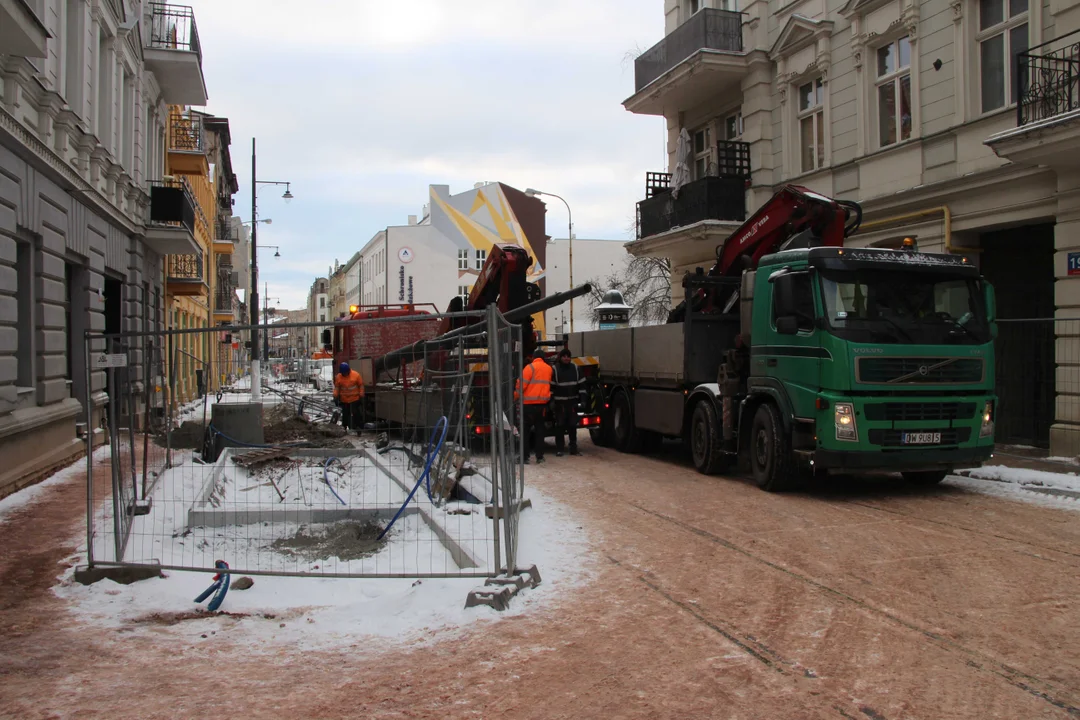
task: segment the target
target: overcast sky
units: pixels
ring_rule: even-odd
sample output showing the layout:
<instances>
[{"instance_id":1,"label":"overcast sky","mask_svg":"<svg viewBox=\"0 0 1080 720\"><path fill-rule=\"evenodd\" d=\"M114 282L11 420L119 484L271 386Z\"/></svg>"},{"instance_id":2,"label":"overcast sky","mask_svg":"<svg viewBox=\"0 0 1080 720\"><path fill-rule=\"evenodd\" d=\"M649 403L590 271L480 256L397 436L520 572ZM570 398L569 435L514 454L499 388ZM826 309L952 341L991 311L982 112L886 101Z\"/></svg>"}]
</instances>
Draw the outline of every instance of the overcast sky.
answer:
<instances>
[{"instance_id":1,"label":"overcast sky","mask_svg":"<svg viewBox=\"0 0 1080 720\"><path fill-rule=\"evenodd\" d=\"M230 118L232 160L242 189L235 197L235 213L250 220L251 138L258 140L258 179L291 181L295 200L286 205L280 198L284 188L259 188L259 217L273 219L272 226L260 225L259 242L281 246L281 259L260 251L259 280L269 282L270 303L293 309L304 305L311 282L337 259L345 261L383 227L404 224L426 204L428 184L449 184L452 193L463 192L479 181L501 181L520 189L534 187L563 195L573 208L576 237L627 240L636 201L642 198L645 171L664 169L663 119L631 115L620 104L633 93L633 56L663 37L663 0L282 0L183 0L194 7L203 53L209 112ZM553 199L548 206L548 233L565 238L566 210Z\"/></svg>"}]
</instances>

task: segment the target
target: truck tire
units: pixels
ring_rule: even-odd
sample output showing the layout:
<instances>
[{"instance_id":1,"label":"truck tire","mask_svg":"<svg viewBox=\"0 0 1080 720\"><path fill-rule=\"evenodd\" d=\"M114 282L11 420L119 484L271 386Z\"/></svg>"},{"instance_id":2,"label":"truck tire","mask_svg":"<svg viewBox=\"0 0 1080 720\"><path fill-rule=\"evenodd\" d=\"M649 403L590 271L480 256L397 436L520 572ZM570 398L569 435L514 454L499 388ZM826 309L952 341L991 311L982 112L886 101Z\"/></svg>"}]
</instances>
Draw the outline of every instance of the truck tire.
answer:
<instances>
[{"instance_id":1,"label":"truck tire","mask_svg":"<svg viewBox=\"0 0 1080 720\"><path fill-rule=\"evenodd\" d=\"M702 474L711 475L726 471L729 465L728 457L721 449L721 439L718 435L718 426L715 408L709 400L701 400L694 406L689 429L689 442L692 460L696 469Z\"/></svg>"},{"instance_id":2,"label":"truck tire","mask_svg":"<svg viewBox=\"0 0 1080 720\"><path fill-rule=\"evenodd\" d=\"M640 440L639 433L634 425L634 420L631 401L628 394L624 391L615 392L611 400L611 435L613 447L622 453L637 453L640 448Z\"/></svg>"},{"instance_id":3,"label":"truck tire","mask_svg":"<svg viewBox=\"0 0 1080 720\"><path fill-rule=\"evenodd\" d=\"M928 486L937 484L943 481L948 475L948 471L923 471L903 472L902 475L905 481L911 484L917 485Z\"/></svg>"},{"instance_id":4,"label":"truck tire","mask_svg":"<svg viewBox=\"0 0 1080 720\"><path fill-rule=\"evenodd\" d=\"M790 447L790 439L786 433L777 408L770 403L763 403L756 411L752 422L749 443L750 463L755 483L761 488L769 492L780 492L790 489L795 483L796 478L793 457Z\"/></svg>"}]
</instances>

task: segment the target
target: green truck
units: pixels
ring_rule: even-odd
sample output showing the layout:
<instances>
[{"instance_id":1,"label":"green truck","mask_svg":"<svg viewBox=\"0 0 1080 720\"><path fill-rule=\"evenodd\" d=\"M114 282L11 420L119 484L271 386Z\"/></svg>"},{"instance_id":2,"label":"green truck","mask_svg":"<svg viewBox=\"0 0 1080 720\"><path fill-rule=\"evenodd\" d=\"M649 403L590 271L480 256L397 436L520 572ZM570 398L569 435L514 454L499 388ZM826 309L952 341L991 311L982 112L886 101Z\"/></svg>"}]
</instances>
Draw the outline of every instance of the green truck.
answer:
<instances>
[{"instance_id":1,"label":"green truck","mask_svg":"<svg viewBox=\"0 0 1080 720\"><path fill-rule=\"evenodd\" d=\"M591 433L593 443L627 452L649 452L665 438L682 438L700 473L721 473L741 462L763 490L780 491L819 475L897 472L913 483L938 483L956 468L976 467L991 457L994 446L995 378L993 340L996 335L994 291L966 256L922 253L910 237L897 249L843 247L844 239L857 231L862 211L855 203L832 200L797 186L786 186L718 250L718 262L707 274L700 269L684 278L685 298L664 325L581 332L566 337L573 354L598 356L604 396L603 423Z\"/></svg>"}]
</instances>

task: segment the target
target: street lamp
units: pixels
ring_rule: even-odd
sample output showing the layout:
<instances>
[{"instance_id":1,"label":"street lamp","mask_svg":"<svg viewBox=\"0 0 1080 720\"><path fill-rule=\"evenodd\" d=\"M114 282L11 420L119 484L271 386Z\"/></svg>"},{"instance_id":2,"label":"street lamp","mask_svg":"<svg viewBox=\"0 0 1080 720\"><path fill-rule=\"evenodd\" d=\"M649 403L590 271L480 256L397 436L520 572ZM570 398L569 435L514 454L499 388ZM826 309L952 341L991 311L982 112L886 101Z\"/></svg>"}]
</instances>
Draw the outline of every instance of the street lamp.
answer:
<instances>
[{"instance_id":1,"label":"street lamp","mask_svg":"<svg viewBox=\"0 0 1080 720\"><path fill-rule=\"evenodd\" d=\"M543 195L557 198L567 207L568 215L568 239L569 245L568 249L569 257L569 289L573 289L573 232L572 213L569 204L565 199L558 195L553 193L541 191L528 187L525 191L526 196L534 198ZM570 332L573 333L574 323L573 300L571 297L570 302Z\"/></svg>"},{"instance_id":2,"label":"street lamp","mask_svg":"<svg viewBox=\"0 0 1080 720\"><path fill-rule=\"evenodd\" d=\"M252 144L251 203L251 281L252 295L250 307L252 331L251 336L252 369L251 376L251 393L252 401L256 402L260 401L261 389L260 364L258 336L258 298L257 287L258 281L257 244L257 190L259 185L285 185L285 191L281 197L287 202L293 199L289 181L257 181L256 162L256 141L253 137Z\"/></svg>"},{"instance_id":3,"label":"street lamp","mask_svg":"<svg viewBox=\"0 0 1080 720\"><path fill-rule=\"evenodd\" d=\"M279 250L280 250L279 246L268 245L264 245L263 247L269 249L271 248L276 250L275 251L274 257L276 258L280 258L281 256Z\"/></svg>"},{"instance_id":4,"label":"street lamp","mask_svg":"<svg viewBox=\"0 0 1080 720\"><path fill-rule=\"evenodd\" d=\"M272 218L267 218L265 219L259 219L253 222L258 223L263 223L268 225L272 224ZM241 225L253 225L252 221L242 221Z\"/></svg>"}]
</instances>

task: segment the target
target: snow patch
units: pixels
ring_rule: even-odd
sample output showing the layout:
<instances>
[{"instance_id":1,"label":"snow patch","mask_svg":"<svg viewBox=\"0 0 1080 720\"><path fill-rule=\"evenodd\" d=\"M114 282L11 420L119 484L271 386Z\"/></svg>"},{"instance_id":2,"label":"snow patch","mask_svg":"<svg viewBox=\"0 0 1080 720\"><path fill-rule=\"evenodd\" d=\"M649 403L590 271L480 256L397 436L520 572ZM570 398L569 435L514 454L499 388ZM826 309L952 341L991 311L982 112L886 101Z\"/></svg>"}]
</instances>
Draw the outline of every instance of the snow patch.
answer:
<instances>
[{"instance_id":1,"label":"snow patch","mask_svg":"<svg viewBox=\"0 0 1080 720\"><path fill-rule=\"evenodd\" d=\"M30 506L40 500L42 495L50 488L64 483L86 471L86 460L84 456L70 465L58 471L42 482L22 489L0 500L0 523L4 523L10 514ZM93 462L100 462L110 457L111 451L110 447L106 445L97 448L93 454Z\"/></svg>"}]
</instances>

